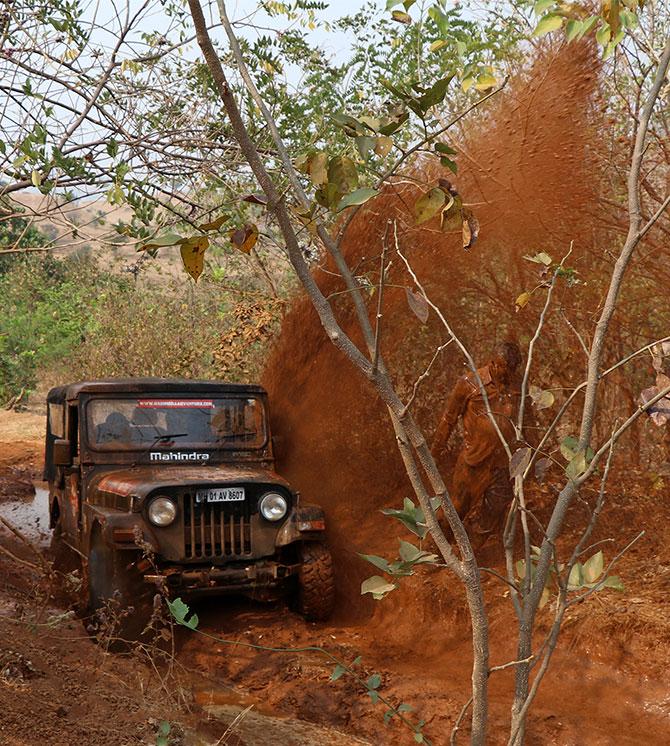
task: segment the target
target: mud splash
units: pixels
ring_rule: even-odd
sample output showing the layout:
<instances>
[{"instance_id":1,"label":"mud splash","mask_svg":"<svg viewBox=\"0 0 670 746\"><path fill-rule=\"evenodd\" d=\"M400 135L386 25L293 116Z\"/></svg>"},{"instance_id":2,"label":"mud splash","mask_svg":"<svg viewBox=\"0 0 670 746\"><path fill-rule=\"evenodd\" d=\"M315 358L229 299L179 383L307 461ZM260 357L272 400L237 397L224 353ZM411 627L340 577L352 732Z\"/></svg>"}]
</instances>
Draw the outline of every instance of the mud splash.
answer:
<instances>
[{"instance_id":1,"label":"mud splash","mask_svg":"<svg viewBox=\"0 0 670 746\"><path fill-rule=\"evenodd\" d=\"M460 132L458 187L481 221L481 239L469 254L461 248L460 230L445 235L436 224L416 229L410 209L418 190L407 183L395 185L353 220L343 246L350 265L375 283L382 238L389 218L397 221L400 246L433 299L455 323L459 333L481 359L495 342L513 330L522 339L529 334L530 324L514 313L514 299L526 280L523 254L544 250L556 256L566 253L571 242L585 246L594 225L589 206L595 203L598 191L592 144L598 124L596 97L597 67L587 46L549 53L511 84L493 109L478 118L477 127ZM274 429L280 435L278 453L281 469L309 500L320 502L327 510L331 540L337 559L341 621L355 621L372 613L372 603L360 598L359 585L363 573L369 573L355 552L388 553L396 543L397 526L379 515L379 508L398 505L410 493L388 417L372 390L327 339L307 299L295 301L263 378L273 404ZM413 284L396 256L385 297L382 349L400 394L406 397L438 346L445 341L445 332L434 315L422 326L408 308L404 288ZM450 347L419 392L414 412L430 438L448 391L463 366L457 352ZM392 602L412 607L411 621L401 636L411 640L421 617L431 618L434 604L450 607L451 617L461 617L463 603L449 590L432 589L426 602L424 592L405 591ZM351 305L344 294L334 302L342 328L358 340ZM338 278L317 269L314 273L325 295L343 289ZM432 164L420 163L415 166L428 184L442 174ZM391 636L399 633L404 622L396 620Z\"/></svg>"}]
</instances>

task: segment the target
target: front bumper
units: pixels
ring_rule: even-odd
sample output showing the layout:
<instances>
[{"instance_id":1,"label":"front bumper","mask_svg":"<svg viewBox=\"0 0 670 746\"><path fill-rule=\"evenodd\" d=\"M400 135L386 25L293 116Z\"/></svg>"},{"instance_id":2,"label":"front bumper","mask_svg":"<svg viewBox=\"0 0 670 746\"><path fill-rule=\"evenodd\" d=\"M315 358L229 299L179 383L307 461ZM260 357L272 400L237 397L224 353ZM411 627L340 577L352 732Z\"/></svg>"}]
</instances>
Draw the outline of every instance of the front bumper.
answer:
<instances>
[{"instance_id":1,"label":"front bumper","mask_svg":"<svg viewBox=\"0 0 670 746\"><path fill-rule=\"evenodd\" d=\"M175 591L192 595L231 593L236 592L247 592L257 589L271 589L282 585L291 577L297 574L300 568L300 564L287 564L270 560L223 566L168 566L157 568L144 575L144 581L156 584L164 583L169 591Z\"/></svg>"}]
</instances>

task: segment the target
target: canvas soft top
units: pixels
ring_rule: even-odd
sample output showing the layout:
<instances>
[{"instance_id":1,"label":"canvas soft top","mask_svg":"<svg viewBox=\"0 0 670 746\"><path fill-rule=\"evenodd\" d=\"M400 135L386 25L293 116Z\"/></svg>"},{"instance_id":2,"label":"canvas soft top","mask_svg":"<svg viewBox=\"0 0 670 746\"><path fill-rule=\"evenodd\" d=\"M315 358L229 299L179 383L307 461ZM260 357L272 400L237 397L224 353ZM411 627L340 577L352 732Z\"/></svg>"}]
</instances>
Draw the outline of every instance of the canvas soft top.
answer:
<instances>
[{"instance_id":1,"label":"canvas soft top","mask_svg":"<svg viewBox=\"0 0 670 746\"><path fill-rule=\"evenodd\" d=\"M230 394L265 394L265 390L260 385L179 379L155 378L118 378L100 380L82 381L52 388L47 395L47 402L56 403L75 400L81 393L104 394L142 394L153 393L225 395Z\"/></svg>"}]
</instances>

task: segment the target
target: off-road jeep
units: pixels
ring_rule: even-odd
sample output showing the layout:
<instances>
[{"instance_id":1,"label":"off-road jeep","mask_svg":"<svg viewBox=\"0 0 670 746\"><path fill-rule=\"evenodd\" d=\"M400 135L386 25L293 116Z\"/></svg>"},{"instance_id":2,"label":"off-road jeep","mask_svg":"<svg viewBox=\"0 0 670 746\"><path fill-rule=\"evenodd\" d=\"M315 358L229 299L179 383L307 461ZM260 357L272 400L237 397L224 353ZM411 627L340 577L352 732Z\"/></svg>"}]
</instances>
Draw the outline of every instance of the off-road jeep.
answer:
<instances>
[{"instance_id":1,"label":"off-road jeep","mask_svg":"<svg viewBox=\"0 0 670 746\"><path fill-rule=\"evenodd\" d=\"M206 593L240 593L263 599L290 592L305 618L320 621L329 615L335 602L331 555L324 541L325 519L320 507L302 504L298 495L275 471L266 392L260 386L162 379L131 379L82 382L55 388L49 392L44 479L49 483L50 520L56 547L67 547L82 559L87 607L94 612L114 597L137 608L140 596L151 596L152 584L160 584L171 595L191 596Z\"/></svg>"}]
</instances>

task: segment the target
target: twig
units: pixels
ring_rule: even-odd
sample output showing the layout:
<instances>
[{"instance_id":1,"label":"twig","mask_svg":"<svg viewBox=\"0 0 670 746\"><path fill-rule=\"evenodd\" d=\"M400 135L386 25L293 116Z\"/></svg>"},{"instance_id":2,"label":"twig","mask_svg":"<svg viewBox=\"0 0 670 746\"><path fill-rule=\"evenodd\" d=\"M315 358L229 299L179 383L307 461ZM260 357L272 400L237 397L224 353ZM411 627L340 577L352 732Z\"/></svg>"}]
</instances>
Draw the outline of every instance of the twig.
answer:
<instances>
[{"instance_id":1,"label":"twig","mask_svg":"<svg viewBox=\"0 0 670 746\"><path fill-rule=\"evenodd\" d=\"M417 394L419 385L427 378L433 365L439 356L454 340L452 337L450 340L437 347L432 359L422 374L418 377L413 386L412 394L405 405L403 411L403 415L407 412L413 403Z\"/></svg>"},{"instance_id":2,"label":"twig","mask_svg":"<svg viewBox=\"0 0 670 746\"><path fill-rule=\"evenodd\" d=\"M374 345L374 351L372 361L371 377L376 376L378 368L381 337L381 329L383 309L383 302L386 271L387 239L391 221L388 219L382 241L382 249L380 261L380 276L375 328ZM394 220L394 232L396 229L396 224Z\"/></svg>"},{"instance_id":3,"label":"twig","mask_svg":"<svg viewBox=\"0 0 670 746\"><path fill-rule=\"evenodd\" d=\"M450 746L455 746L456 742L456 736L462 722L474 698L470 697L461 710L452 730L450 738Z\"/></svg>"}]
</instances>

